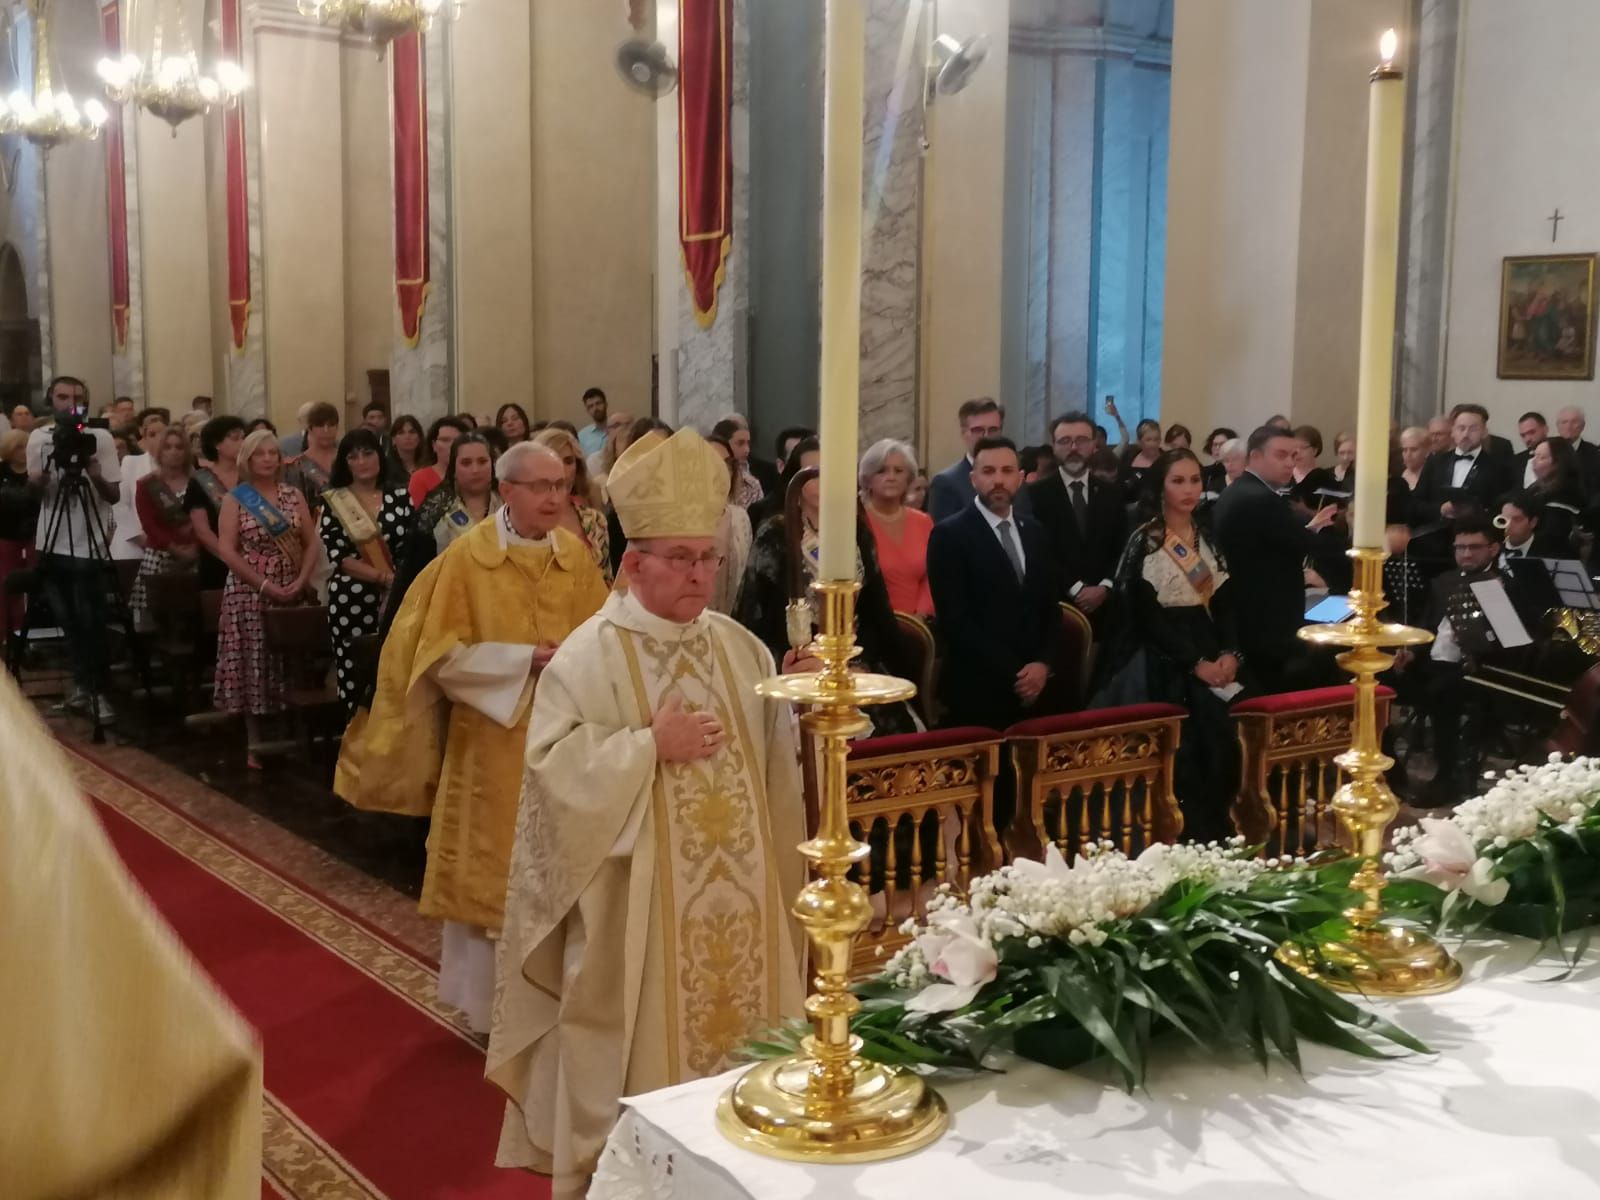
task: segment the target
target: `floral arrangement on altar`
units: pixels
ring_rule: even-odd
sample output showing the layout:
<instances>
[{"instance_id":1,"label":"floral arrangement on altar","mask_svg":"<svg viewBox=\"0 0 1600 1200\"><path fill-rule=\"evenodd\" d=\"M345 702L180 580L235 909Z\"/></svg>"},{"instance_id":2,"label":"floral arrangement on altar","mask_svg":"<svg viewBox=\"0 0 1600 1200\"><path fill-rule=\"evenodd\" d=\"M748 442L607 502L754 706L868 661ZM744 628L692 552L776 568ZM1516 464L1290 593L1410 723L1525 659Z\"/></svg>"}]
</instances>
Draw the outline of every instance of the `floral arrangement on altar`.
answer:
<instances>
[{"instance_id":1,"label":"floral arrangement on altar","mask_svg":"<svg viewBox=\"0 0 1600 1200\"><path fill-rule=\"evenodd\" d=\"M1441 928L1469 933L1485 927L1557 943L1569 964L1575 964L1588 945L1588 932L1581 932L1569 955L1561 935L1600 923L1600 759L1581 757L1566 761L1553 753L1545 763L1521 766L1495 777L1486 793L1462 803L1449 818L1424 818L1417 826L1398 830L1388 860L1392 909Z\"/></svg>"},{"instance_id":2,"label":"floral arrangement on altar","mask_svg":"<svg viewBox=\"0 0 1600 1200\"><path fill-rule=\"evenodd\" d=\"M1105 1057L1130 1091L1143 1083L1153 1039L1170 1032L1217 1052L1246 1050L1262 1063L1275 1051L1298 1068L1300 1039L1332 1045L1366 1057L1385 1057L1384 1043L1426 1053L1427 1048L1396 1026L1274 959L1280 943L1323 938L1354 896L1347 886L1356 866L1351 860L1325 868L1255 859L1238 838L1227 845L1154 845L1133 859L1103 842L1069 865L1053 845L1043 863L1021 860L974 881L965 900L944 889L930 903L926 924L903 927L914 937L875 978L855 987L864 1004L852 1025L870 1059L924 1069L981 1069L1003 1050L1062 1069ZM806 1029L796 1022L749 1049L761 1057L793 1053Z\"/></svg>"}]
</instances>

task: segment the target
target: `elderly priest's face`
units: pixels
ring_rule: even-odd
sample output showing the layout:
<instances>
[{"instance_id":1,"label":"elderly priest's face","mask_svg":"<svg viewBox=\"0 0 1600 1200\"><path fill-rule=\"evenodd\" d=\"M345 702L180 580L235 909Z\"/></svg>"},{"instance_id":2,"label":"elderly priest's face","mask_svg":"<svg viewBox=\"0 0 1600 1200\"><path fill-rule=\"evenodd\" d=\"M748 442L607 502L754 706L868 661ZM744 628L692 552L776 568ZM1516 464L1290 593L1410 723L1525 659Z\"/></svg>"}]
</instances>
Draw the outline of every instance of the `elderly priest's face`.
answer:
<instances>
[{"instance_id":1,"label":"elderly priest's face","mask_svg":"<svg viewBox=\"0 0 1600 1200\"><path fill-rule=\"evenodd\" d=\"M710 602L720 560L713 537L640 539L630 542L622 562L630 585L640 602L654 615L673 622L686 623L695 620Z\"/></svg>"},{"instance_id":2,"label":"elderly priest's face","mask_svg":"<svg viewBox=\"0 0 1600 1200\"><path fill-rule=\"evenodd\" d=\"M537 538L549 533L559 522L562 511L569 501L564 465L553 452L520 455L507 473L512 477L501 480L500 494L509 509L513 527L524 537Z\"/></svg>"}]
</instances>

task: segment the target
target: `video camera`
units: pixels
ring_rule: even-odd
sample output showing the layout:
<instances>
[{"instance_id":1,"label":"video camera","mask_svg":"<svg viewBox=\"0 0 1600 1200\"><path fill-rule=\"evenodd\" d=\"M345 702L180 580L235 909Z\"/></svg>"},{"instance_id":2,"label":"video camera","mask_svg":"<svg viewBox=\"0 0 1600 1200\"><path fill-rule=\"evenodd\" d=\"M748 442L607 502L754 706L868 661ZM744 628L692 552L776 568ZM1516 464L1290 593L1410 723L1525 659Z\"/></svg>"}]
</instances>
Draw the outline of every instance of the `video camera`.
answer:
<instances>
[{"instance_id":1,"label":"video camera","mask_svg":"<svg viewBox=\"0 0 1600 1200\"><path fill-rule=\"evenodd\" d=\"M95 454L97 447L95 436L88 430L88 423L82 414L75 412L58 414L54 427L50 455L50 463L65 474L81 474Z\"/></svg>"}]
</instances>

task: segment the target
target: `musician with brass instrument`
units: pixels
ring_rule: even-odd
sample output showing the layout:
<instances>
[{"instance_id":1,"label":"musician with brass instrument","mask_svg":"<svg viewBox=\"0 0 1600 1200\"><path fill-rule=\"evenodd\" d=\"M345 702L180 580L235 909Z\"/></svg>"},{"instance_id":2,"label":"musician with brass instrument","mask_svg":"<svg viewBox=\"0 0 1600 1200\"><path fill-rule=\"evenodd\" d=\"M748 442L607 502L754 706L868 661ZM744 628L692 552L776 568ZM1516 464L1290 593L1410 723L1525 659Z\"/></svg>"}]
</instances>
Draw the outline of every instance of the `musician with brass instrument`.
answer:
<instances>
[{"instance_id":1,"label":"musician with brass instrument","mask_svg":"<svg viewBox=\"0 0 1600 1200\"><path fill-rule=\"evenodd\" d=\"M1426 655L1404 649L1398 652L1393 681L1402 702L1425 711L1432 723L1437 774L1425 794L1412 801L1419 807L1436 807L1454 803L1474 792L1481 745L1462 746L1461 729L1474 690L1463 685L1466 678L1490 664L1516 668L1528 664L1536 646L1508 647L1502 644L1473 585L1489 581L1499 582L1530 633L1540 628L1542 611L1534 612L1527 587L1499 568L1505 533L1482 513L1469 513L1454 520L1453 552L1456 568L1434 579L1422 625L1436 636Z\"/></svg>"}]
</instances>

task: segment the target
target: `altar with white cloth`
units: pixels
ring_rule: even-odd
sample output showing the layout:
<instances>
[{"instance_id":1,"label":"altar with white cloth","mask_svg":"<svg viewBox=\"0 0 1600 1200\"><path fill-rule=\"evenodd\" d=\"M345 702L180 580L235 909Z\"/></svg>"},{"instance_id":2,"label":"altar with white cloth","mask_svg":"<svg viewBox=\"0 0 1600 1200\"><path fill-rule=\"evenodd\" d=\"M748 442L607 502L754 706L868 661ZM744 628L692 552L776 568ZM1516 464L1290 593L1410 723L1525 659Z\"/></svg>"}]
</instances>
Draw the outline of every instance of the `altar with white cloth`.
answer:
<instances>
[{"instance_id":1,"label":"altar with white cloth","mask_svg":"<svg viewBox=\"0 0 1600 1200\"><path fill-rule=\"evenodd\" d=\"M1074 1195L1111 1200L1330 1200L1443 1197L1449 1200L1600 1199L1600 955L1592 954L1568 980L1550 983L1559 968L1528 941L1476 943L1460 951L1469 979L1449 995L1374 1004L1436 1051L1377 1062L1302 1042L1304 1076L1277 1058L1265 1072L1251 1060L1223 1061L1173 1039L1166 1054L1153 1056L1146 1093L1125 1094L1097 1067L1064 1073L1018 1059L1002 1074L938 1084L951 1112L951 1127L935 1145L907 1158L860 1165L807 1165L760 1157L728 1142L716 1128L716 1102L737 1072L628 1099L590 1190L590 1200L928 1200L990 1196L1018 1200Z\"/></svg>"}]
</instances>

